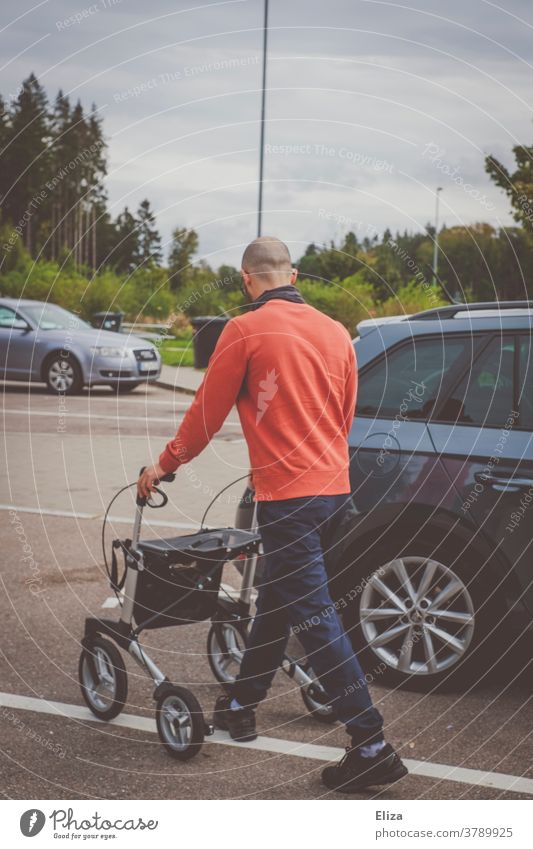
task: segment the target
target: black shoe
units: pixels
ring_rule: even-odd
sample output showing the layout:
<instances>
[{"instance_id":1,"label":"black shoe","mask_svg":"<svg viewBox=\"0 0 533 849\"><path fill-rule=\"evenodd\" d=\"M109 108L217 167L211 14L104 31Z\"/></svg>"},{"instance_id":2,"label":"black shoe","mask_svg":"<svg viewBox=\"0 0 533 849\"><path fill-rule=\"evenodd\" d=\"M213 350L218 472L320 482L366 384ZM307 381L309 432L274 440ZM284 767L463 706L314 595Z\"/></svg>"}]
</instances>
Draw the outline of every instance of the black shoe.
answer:
<instances>
[{"instance_id":1,"label":"black shoe","mask_svg":"<svg viewBox=\"0 0 533 849\"><path fill-rule=\"evenodd\" d=\"M250 708L244 708L237 710L230 710L230 704L232 700L229 696L222 695L217 698L215 705L213 720L215 727L220 729L229 731L231 738L239 742L245 742L255 740L257 737L255 719L255 711Z\"/></svg>"},{"instance_id":2,"label":"black shoe","mask_svg":"<svg viewBox=\"0 0 533 849\"><path fill-rule=\"evenodd\" d=\"M346 753L338 764L326 767L322 772L322 781L328 788L347 793L354 793L368 786L394 783L408 774L408 770L390 744L386 744L376 756L367 758L361 756L358 748L347 748Z\"/></svg>"}]
</instances>

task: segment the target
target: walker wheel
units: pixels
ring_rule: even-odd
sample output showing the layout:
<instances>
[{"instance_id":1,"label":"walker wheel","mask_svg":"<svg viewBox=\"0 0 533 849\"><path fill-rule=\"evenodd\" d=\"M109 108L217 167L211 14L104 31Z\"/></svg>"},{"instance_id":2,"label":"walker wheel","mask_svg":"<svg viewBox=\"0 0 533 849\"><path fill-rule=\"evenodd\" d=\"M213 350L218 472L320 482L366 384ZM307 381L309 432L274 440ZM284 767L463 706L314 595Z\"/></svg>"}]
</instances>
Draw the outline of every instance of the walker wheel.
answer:
<instances>
[{"instance_id":1,"label":"walker wheel","mask_svg":"<svg viewBox=\"0 0 533 849\"><path fill-rule=\"evenodd\" d=\"M204 741L205 725L202 709L194 695L187 689L172 685L167 687L157 699L156 708L156 721L159 737L164 747L171 756L179 760L188 760L198 754Z\"/></svg>"},{"instance_id":2,"label":"walker wheel","mask_svg":"<svg viewBox=\"0 0 533 849\"><path fill-rule=\"evenodd\" d=\"M119 651L111 641L95 634L84 647L80 655L79 664L79 679L82 695L92 714L105 721L111 720L121 712L127 699L127 676L125 666Z\"/></svg>"},{"instance_id":3,"label":"walker wheel","mask_svg":"<svg viewBox=\"0 0 533 849\"><path fill-rule=\"evenodd\" d=\"M207 654L210 667L217 681L222 684L223 688L229 693L240 667L248 635L248 629L247 622L236 619L225 622L212 622L207 638Z\"/></svg>"}]
</instances>

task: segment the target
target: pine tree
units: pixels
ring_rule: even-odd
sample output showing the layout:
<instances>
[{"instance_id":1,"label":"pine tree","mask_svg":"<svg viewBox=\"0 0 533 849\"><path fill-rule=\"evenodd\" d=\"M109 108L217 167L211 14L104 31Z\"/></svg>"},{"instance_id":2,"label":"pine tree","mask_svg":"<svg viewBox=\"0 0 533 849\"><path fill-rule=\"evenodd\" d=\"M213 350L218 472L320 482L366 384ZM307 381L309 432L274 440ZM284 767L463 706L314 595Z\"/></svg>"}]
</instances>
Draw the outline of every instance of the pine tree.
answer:
<instances>
[{"instance_id":1,"label":"pine tree","mask_svg":"<svg viewBox=\"0 0 533 849\"><path fill-rule=\"evenodd\" d=\"M314 243L310 243L307 247L304 255L300 259L298 263L299 273L302 278L308 277L312 279L321 277L320 253L318 248Z\"/></svg>"},{"instance_id":2,"label":"pine tree","mask_svg":"<svg viewBox=\"0 0 533 849\"><path fill-rule=\"evenodd\" d=\"M351 256L355 257L360 249L358 241L356 236L353 231L349 231L346 235L341 250L345 253Z\"/></svg>"},{"instance_id":3,"label":"pine tree","mask_svg":"<svg viewBox=\"0 0 533 849\"><path fill-rule=\"evenodd\" d=\"M68 180L71 203L68 213L70 236L70 244L74 260L76 265L81 265L84 215L84 205L83 200L88 187L86 177L87 167L84 152L87 146L87 131L82 104L79 100L73 109L69 131L69 142L73 149L74 154L68 165L68 174L64 179Z\"/></svg>"},{"instance_id":4,"label":"pine tree","mask_svg":"<svg viewBox=\"0 0 533 849\"><path fill-rule=\"evenodd\" d=\"M92 149L90 165L88 201L90 207L89 218L90 224L87 236L87 259L86 264L90 265L93 269L97 267L98 257L98 245L101 240L105 246L107 240L105 230L109 230L109 219L106 213L107 195L104 182L107 172L106 147L103 134L101 120L97 114L96 105L92 104L92 112L88 124L88 139L89 149Z\"/></svg>"},{"instance_id":5,"label":"pine tree","mask_svg":"<svg viewBox=\"0 0 533 849\"><path fill-rule=\"evenodd\" d=\"M198 248L198 236L196 232L183 227L177 227L172 234L172 241L168 259L169 273L169 282L172 290L177 290L189 280L192 274L191 263L192 259Z\"/></svg>"},{"instance_id":6,"label":"pine tree","mask_svg":"<svg viewBox=\"0 0 533 849\"><path fill-rule=\"evenodd\" d=\"M3 197L3 208L5 216L16 226L22 222L24 243L29 252L35 255L39 245L39 227L45 221L49 206L46 184L50 169L50 133L47 97L33 72L23 83L19 94L11 109L11 128L9 144L3 154L3 164L9 183Z\"/></svg>"},{"instance_id":7,"label":"pine tree","mask_svg":"<svg viewBox=\"0 0 533 849\"><path fill-rule=\"evenodd\" d=\"M60 89L57 95L52 116L52 141L51 145L52 161L52 184L55 185L55 180L59 180L52 192L50 231L50 239L47 254L51 259L57 259L68 249L67 230L67 214L69 207L69 189L68 182L60 176L65 172L72 154L68 134L71 124L71 109L69 100Z\"/></svg>"},{"instance_id":8,"label":"pine tree","mask_svg":"<svg viewBox=\"0 0 533 849\"><path fill-rule=\"evenodd\" d=\"M0 94L0 162L3 163L7 148L11 135L10 117L4 100ZM3 208L3 198L9 186L9 175L6 168L0 166L0 208Z\"/></svg>"},{"instance_id":9,"label":"pine tree","mask_svg":"<svg viewBox=\"0 0 533 849\"><path fill-rule=\"evenodd\" d=\"M136 266L136 261L135 259L138 254L138 233L136 220L127 207L125 207L122 213L119 214L114 225L114 235L110 250L106 261L119 272L128 273L134 270Z\"/></svg>"},{"instance_id":10,"label":"pine tree","mask_svg":"<svg viewBox=\"0 0 533 849\"><path fill-rule=\"evenodd\" d=\"M137 211L136 221L137 225L137 247L134 256L134 261L136 266L160 266L162 261L161 238L156 226L156 219L150 207L150 202L146 199L141 202Z\"/></svg>"},{"instance_id":11,"label":"pine tree","mask_svg":"<svg viewBox=\"0 0 533 849\"><path fill-rule=\"evenodd\" d=\"M512 173L500 162L494 156L487 156L485 162L485 169L495 184L505 191L513 208L513 218L522 225L529 234L533 234L533 146L518 145L513 148L513 154L515 158L515 169Z\"/></svg>"}]
</instances>

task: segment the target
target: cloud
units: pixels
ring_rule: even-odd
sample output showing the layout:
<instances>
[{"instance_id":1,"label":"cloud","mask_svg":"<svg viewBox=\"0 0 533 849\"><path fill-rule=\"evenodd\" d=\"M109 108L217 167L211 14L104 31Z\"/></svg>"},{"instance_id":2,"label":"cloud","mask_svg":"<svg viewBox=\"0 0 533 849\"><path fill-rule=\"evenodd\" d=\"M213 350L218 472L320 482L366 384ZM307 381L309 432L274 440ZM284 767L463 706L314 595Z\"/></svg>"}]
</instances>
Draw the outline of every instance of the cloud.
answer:
<instances>
[{"instance_id":1,"label":"cloud","mask_svg":"<svg viewBox=\"0 0 533 849\"><path fill-rule=\"evenodd\" d=\"M421 229L433 216L435 186L442 185L443 216L447 225L483 220L511 224L507 199L489 181L484 171L484 154L493 151L506 158L514 144L531 141L529 95L533 62L532 13L529 3L516 0L502 10L484 0L416 3L334 0L326 4L272 0L268 75L265 228L297 246L342 236L341 220L361 221L360 234L367 228ZM7 60L26 50L4 70L3 95L8 95L33 68L53 98L60 86L89 107L94 100L102 110L110 152L109 196L114 212L150 197L166 241L175 225L193 226L199 230L201 251L215 263L239 259L242 245L255 236L260 102L261 4L255 0L205 5L155 0L148 6L138 0L97 0L96 4L51 0L28 13L29 1L3 3L6 20L25 15L0 35L3 55ZM440 170L423 152L429 143L439 144L448 167ZM490 211L473 195L478 192L494 207ZM65 27L60 24L76 14L82 19ZM464 184L446 175L457 168ZM274 152L292 146L300 152Z\"/></svg>"}]
</instances>

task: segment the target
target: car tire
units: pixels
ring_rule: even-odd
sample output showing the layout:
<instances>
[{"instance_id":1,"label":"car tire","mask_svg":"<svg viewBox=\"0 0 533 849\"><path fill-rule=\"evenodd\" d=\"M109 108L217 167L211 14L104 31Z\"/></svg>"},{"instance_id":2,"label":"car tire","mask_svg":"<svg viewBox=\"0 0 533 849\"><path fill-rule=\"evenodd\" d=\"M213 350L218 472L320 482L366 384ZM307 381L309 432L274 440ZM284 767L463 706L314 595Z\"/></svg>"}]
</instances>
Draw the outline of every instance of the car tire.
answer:
<instances>
[{"instance_id":1,"label":"car tire","mask_svg":"<svg viewBox=\"0 0 533 849\"><path fill-rule=\"evenodd\" d=\"M78 394L83 389L83 377L80 365L76 359L69 353L68 356L64 356L62 352L58 351L48 357L45 362L43 368L43 375L49 391L55 394L64 395L71 395Z\"/></svg>"},{"instance_id":2,"label":"car tire","mask_svg":"<svg viewBox=\"0 0 533 849\"><path fill-rule=\"evenodd\" d=\"M389 543L362 554L345 567L343 586L349 573L350 588L344 597L350 599L343 613L344 625L359 656L369 684L377 683L423 691L452 689L458 685L474 684L489 671L502 648L497 601L496 583L482 558L465 550L465 543L447 540L440 543L428 533L393 549ZM422 598L414 603L401 576L406 574L413 596L423 587L423 581L429 582ZM405 612L398 609L398 616L388 616L388 611L396 610L398 598L405 605ZM452 594L445 600L446 591Z\"/></svg>"},{"instance_id":3,"label":"car tire","mask_svg":"<svg viewBox=\"0 0 533 849\"><path fill-rule=\"evenodd\" d=\"M127 394L131 392L137 388L141 383L113 383L109 385L111 390L117 394Z\"/></svg>"}]
</instances>

